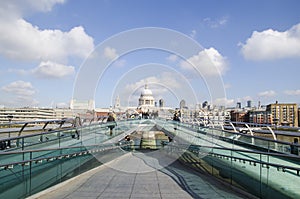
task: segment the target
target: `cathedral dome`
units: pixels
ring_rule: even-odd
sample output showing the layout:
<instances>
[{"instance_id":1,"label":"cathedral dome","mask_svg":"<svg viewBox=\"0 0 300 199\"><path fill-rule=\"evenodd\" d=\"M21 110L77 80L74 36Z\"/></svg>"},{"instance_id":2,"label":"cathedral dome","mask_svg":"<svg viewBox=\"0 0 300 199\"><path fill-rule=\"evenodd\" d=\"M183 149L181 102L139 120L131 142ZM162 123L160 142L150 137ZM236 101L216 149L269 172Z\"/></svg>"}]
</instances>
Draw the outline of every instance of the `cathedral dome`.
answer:
<instances>
[{"instance_id":1,"label":"cathedral dome","mask_svg":"<svg viewBox=\"0 0 300 199\"><path fill-rule=\"evenodd\" d=\"M139 100L139 106L142 107L154 107L154 98L152 92L149 88L148 88L147 83L141 93Z\"/></svg>"},{"instance_id":2,"label":"cathedral dome","mask_svg":"<svg viewBox=\"0 0 300 199\"><path fill-rule=\"evenodd\" d=\"M153 95L151 90L149 89L148 88L147 83L141 93L141 96L152 96Z\"/></svg>"}]
</instances>

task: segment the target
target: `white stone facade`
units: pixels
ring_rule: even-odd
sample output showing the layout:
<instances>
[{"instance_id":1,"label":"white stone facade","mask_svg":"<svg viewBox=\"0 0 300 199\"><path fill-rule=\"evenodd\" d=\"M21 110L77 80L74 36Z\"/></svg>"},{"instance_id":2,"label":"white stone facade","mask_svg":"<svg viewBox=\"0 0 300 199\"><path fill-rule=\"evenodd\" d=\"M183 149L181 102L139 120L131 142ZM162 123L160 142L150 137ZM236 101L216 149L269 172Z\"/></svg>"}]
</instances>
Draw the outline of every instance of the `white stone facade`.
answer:
<instances>
[{"instance_id":1,"label":"white stone facade","mask_svg":"<svg viewBox=\"0 0 300 199\"><path fill-rule=\"evenodd\" d=\"M151 108L155 107L155 100L153 96L152 91L149 89L147 83L141 93L139 100L139 102L138 106L143 109Z\"/></svg>"}]
</instances>

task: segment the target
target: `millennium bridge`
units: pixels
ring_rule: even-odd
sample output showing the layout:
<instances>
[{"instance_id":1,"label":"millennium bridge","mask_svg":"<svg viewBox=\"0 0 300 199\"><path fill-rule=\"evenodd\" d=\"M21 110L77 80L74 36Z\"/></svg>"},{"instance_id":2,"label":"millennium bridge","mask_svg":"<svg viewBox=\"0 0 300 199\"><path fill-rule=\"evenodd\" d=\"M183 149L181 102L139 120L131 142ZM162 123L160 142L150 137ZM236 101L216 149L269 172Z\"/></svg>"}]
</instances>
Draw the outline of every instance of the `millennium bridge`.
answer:
<instances>
[{"instance_id":1,"label":"millennium bridge","mask_svg":"<svg viewBox=\"0 0 300 199\"><path fill-rule=\"evenodd\" d=\"M0 198L168 198L300 198L300 160L298 154L298 145L277 140L273 130L268 127L271 138L267 138L255 136L253 128L245 124L247 133L237 130L238 126L231 123L226 126L222 125L206 125L198 121L177 122L160 118L154 119L118 120L111 136L108 129L109 124L105 120L95 121L86 121L81 125L74 125L74 121L70 119L58 120L49 120L0 124Z\"/></svg>"}]
</instances>

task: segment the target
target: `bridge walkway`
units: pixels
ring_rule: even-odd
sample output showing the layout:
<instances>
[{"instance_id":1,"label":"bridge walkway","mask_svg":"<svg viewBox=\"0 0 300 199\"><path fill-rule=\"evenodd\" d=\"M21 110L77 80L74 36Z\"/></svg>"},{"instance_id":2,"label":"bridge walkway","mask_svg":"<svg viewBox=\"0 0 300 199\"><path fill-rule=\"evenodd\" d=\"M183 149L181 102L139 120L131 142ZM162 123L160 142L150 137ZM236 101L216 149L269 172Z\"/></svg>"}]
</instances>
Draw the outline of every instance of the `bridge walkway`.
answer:
<instances>
[{"instance_id":1,"label":"bridge walkway","mask_svg":"<svg viewBox=\"0 0 300 199\"><path fill-rule=\"evenodd\" d=\"M130 152L116 159L78 176L62 183L31 196L29 199L46 199L50 198L77 199L87 198L91 199L98 198L167 198L178 198L182 199L193 198L232 198L234 199L251 197L235 191L234 189L218 181L213 180L212 178L204 174L199 173L185 167L180 163L176 161L167 167L160 169L154 168L159 166L159 161L163 161L168 157L158 160L152 157L151 153Z\"/></svg>"}]
</instances>

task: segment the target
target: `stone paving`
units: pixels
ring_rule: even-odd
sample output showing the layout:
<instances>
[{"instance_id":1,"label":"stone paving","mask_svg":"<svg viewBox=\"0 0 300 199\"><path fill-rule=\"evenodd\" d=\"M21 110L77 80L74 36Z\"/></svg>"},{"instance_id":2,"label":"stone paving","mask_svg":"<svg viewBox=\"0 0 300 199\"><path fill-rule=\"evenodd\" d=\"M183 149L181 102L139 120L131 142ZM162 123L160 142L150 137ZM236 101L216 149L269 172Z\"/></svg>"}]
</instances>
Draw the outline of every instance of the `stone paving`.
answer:
<instances>
[{"instance_id":1,"label":"stone paving","mask_svg":"<svg viewBox=\"0 0 300 199\"><path fill-rule=\"evenodd\" d=\"M166 199L170 198L174 199L197 198L245 198L239 194L220 186L202 179L193 173L188 172L188 170L181 170L177 167L164 168L160 170L154 167L159 163L153 159L149 158L141 153L135 152L137 153L128 153L112 161L71 179L32 196L28 199L81 199L110 198L130 199L141 198L161 198ZM192 192L185 186L189 186L189 183L195 183L197 192ZM181 183L186 180L191 182ZM185 175L189 178L184 179ZM180 176L181 180L178 180Z\"/></svg>"}]
</instances>

